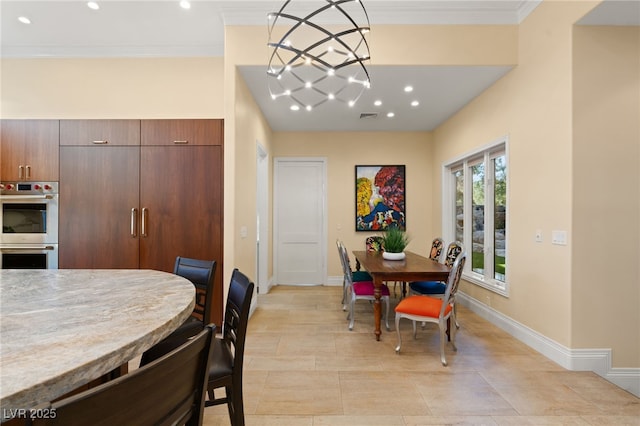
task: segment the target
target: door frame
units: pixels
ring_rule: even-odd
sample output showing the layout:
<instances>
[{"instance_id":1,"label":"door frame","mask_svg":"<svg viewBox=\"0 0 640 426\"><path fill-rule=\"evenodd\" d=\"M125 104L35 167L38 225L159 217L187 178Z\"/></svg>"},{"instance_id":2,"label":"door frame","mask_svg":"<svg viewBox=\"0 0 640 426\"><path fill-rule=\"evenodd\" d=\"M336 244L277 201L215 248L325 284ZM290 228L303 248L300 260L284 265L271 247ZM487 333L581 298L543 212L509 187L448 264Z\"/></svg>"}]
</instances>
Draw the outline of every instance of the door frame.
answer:
<instances>
[{"instance_id":1,"label":"door frame","mask_svg":"<svg viewBox=\"0 0 640 426\"><path fill-rule=\"evenodd\" d=\"M257 224L256 243L256 272L257 294L267 294L271 287L268 276L269 244L268 226L270 218L269 217L269 157L267 152L258 140L256 143L256 176L257 180L256 185L256 220Z\"/></svg>"},{"instance_id":2,"label":"door frame","mask_svg":"<svg viewBox=\"0 0 640 426\"><path fill-rule=\"evenodd\" d=\"M327 285L327 235L328 231L327 192L327 157L274 157L273 178L273 247L273 272L277 283L279 275L278 266L278 247L279 243L278 212L278 189L276 183L278 179L279 163L286 163L309 162L317 162L321 163L323 180L322 187L322 207L323 211L322 226L320 239L322 270L322 283L313 285Z\"/></svg>"}]
</instances>

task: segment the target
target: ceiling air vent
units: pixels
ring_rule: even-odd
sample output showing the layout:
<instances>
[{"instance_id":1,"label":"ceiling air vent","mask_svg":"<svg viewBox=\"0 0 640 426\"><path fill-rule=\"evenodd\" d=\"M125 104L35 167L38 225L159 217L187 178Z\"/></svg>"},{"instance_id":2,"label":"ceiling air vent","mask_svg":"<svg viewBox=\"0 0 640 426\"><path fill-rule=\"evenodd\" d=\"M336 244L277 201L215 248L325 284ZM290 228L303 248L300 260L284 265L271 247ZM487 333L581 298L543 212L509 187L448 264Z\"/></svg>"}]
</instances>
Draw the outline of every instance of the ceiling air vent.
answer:
<instances>
[{"instance_id":1,"label":"ceiling air vent","mask_svg":"<svg viewBox=\"0 0 640 426\"><path fill-rule=\"evenodd\" d=\"M378 113L361 113L360 115L360 119L375 119L378 117Z\"/></svg>"}]
</instances>

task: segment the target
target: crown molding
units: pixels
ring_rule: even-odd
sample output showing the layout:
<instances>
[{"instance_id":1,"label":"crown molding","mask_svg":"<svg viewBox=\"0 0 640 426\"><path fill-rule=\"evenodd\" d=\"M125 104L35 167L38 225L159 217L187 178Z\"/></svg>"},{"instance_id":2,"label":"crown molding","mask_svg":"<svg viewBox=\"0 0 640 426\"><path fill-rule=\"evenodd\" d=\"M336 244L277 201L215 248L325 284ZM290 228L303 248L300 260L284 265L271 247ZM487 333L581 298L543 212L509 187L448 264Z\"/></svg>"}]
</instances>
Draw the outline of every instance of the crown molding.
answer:
<instances>
[{"instance_id":1,"label":"crown molding","mask_svg":"<svg viewBox=\"0 0 640 426\"><path fill-rule=\"evenodd\" d=\"M370 19L371 24L407 24L444 25L515 25L521 23L543 0L509 0L503 1L465 0L399 1L367 0L364 4ZM219 6L225 25L267 25L267 13L278 11L284 2L247 0L221 2ZM295 5L295 10L293 2L289 7L299 13L308 13L314 9L311 0L300 0Z\"/></svg>"}]
</instances>

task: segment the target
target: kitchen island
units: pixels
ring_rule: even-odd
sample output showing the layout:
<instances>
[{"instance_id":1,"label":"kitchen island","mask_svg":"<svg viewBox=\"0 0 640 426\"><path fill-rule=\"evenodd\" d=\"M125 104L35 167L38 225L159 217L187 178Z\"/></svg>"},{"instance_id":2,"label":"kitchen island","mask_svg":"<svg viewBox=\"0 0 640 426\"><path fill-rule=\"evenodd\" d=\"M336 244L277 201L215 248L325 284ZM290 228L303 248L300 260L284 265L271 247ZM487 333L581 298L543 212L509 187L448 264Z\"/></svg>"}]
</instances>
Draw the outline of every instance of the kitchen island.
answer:
<instances>
[{"instance_id":1,"label":"kitchen island","mask_svg":"<svg viewBox=\"0 0 640 426\"><path fill-rule=\"evenodd\" d=\"M16 415L17 410L28 409L61 396L111 371L139 355L172 332L189 316L193 309L195 290L191 282L177 275L153 270L54 270L17 270L0 270L0 403L3 421Z\"/></svg>"}]
</instances>

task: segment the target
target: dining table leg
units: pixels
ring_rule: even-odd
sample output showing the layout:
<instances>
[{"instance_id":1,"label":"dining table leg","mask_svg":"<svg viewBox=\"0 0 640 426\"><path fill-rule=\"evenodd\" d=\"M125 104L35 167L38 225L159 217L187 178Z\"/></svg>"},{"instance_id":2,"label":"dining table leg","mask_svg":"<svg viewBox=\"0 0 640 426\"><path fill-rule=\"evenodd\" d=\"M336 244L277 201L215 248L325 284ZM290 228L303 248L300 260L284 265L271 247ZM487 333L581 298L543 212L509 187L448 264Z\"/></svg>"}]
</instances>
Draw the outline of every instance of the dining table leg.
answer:
<instances>
[{"instance_id":1,"label":"dining table leg","mask_svg":"<svg viewBox=\"0 0 640 426\"><path fill-rule=\"evenodd\" d=\"M374 314L375 332L376 340L379 341L381 334L381 293L382 281L374 276L373 278L374 286Z\"/></svg>"}]
</instances>

